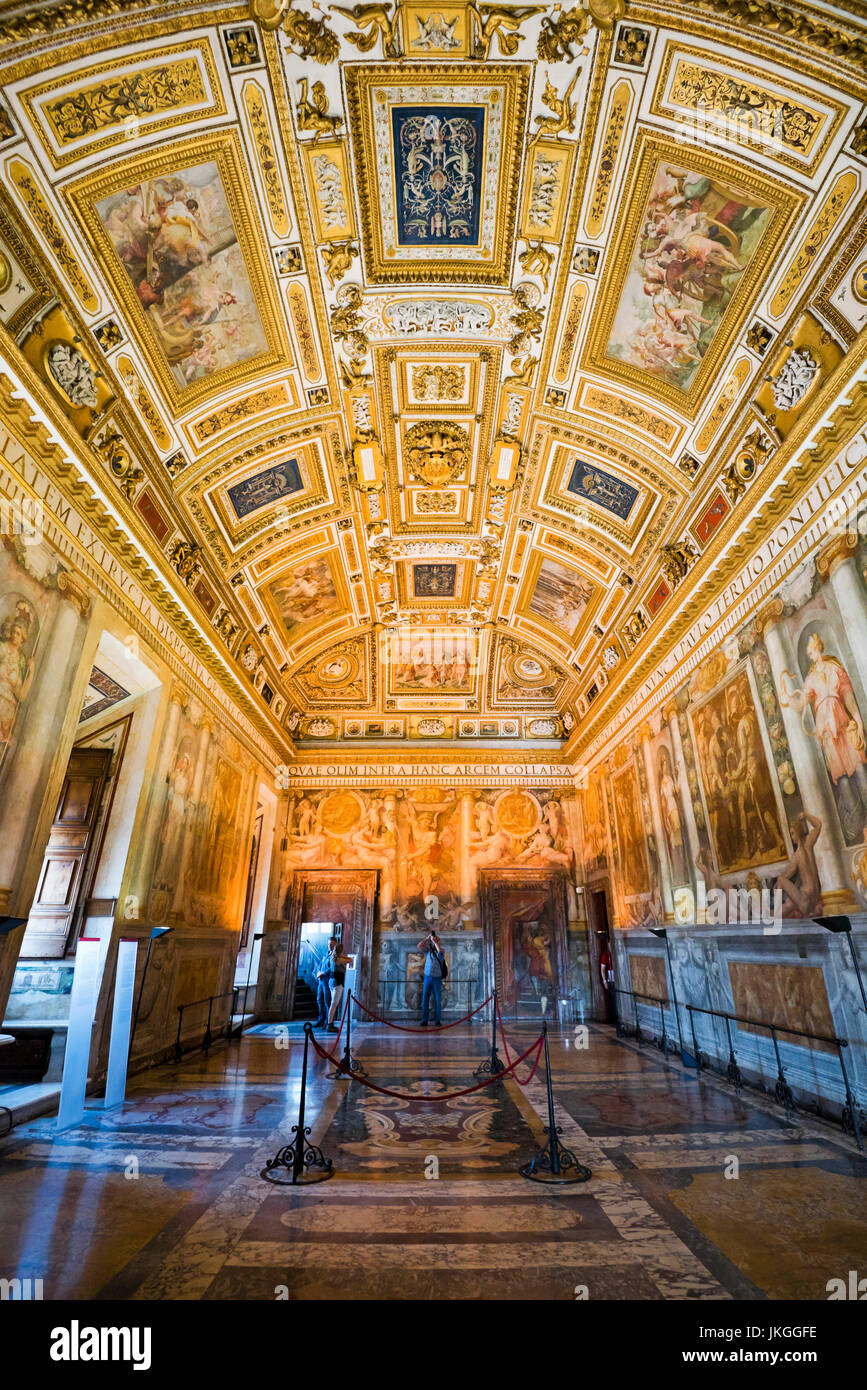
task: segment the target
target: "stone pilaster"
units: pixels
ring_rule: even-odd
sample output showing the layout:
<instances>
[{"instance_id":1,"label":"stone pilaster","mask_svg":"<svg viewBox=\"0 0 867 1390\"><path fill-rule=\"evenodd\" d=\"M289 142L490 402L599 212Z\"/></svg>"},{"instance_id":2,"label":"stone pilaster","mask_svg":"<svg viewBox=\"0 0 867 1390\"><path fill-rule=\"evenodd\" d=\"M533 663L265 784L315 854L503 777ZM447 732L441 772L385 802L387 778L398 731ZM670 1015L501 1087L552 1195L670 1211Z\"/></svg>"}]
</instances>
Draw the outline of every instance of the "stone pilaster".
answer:
<instances>
[{"instance_id":1,"label":"stone pilaster","mask_svg":"<svg viewBox=\"0 0 867 1390\"><path fill-rule=\"evenodd\" d=\"M817 739L805 731L801 712L780 698L781 713L805 809L822 819L822 830L815 844L815 854L822 892L823 907L830 915L859 909L848 882L848 874L842 853L832 829L837 820L836 806ZM788 681L797 670L797 659L788 633L781 623L784 611L782 601L777 598L766 604L755 617L755 626L762 633L775 684L782 696Z\"/></svg>"}]
</instances>

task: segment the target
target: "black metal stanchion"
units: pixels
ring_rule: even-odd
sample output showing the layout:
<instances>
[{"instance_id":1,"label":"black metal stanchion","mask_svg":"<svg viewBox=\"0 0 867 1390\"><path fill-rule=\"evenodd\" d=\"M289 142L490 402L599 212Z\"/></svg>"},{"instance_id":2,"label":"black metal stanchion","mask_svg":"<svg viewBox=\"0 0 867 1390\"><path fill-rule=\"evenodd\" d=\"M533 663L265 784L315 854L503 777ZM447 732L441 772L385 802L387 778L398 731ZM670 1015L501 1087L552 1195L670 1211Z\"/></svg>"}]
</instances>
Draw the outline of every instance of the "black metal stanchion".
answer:
<instances>
[{"instance_id":1,"label":"black metal stanchion","mask_svg":"<svg viewBox=\"0 0 867 1390\"><path fill-rule=\"evenodd\" d=\"M547 1024L543 1024L548 1110L548 1125L543 1128L548 1137L547 1142L530 1161L520 1168L520 1175L530 1180L546 1183L566 1183L583 1182L591 1179L592 1171L580 1162L573 1152L560 1143L558 1136L561 1131L557 1127L555 1119Z\"/></svg>"},{"instance_id":2,"label":"black metal stanchion","mask_svg":"<svg viewBox=\"0 0 867 1390\"><path fill-rule=\"evenodd\" d=\"M304 1024L305 1037L298 1119L298 1123L292 1127L293 1142L280 1149L273 1159L268 1160L260 1175L264 1179L279 1185L309 1184L324 1181L334 1176L334 1168L331 1160L325 1158L320 1148L308 1142L310 1127L305 1125L305 1110L309 1044L313 1033L312 1026L309 1021ZM278 1176L284 1168L291 1175L287 1177Z\"/></svg>"},{"instance_id":3,"label":"black metal stanchion","mask_svg":"<svg viewBox=\"0 0 867 1390\"><path fill-rule=\"evenodd\" d=\"M504 1064L498 1055L496 1043L497 1013L497 992L494 991L492 997L492 1029L490 1055L474 1070L473 1075L477 1077L501 1074L505 1069Z\"/></svg>"},{"instance_id":4,"label":"black metal stanchion","mask_svg":"<svg viewBox=\"0 0 867 1390\"><path fill-rule=\"evenodd\" d=\"M775 1095L778 1101L784 1108L787 1121L795 1106L794 1097L786 1078L781 1059L776 1028L771 1026L770 1030L778 1069L778 1075L775 1087Z\"/></svg>"},{"instance_id":5,"label":"black metal stanchion","mask_svg":"<svg viewBox=\"0 0 867 1390\"><path fill-rule=\"evenodd\" d=\"M351 1054L351 1012L352 994L350 989L348 993L348 1000L346 1010L346 1036L344 1052L342 1058L335 1065L335 1071L328 1073L329 1079L347 1078L350 1071L363 1076L367 1075L367 1071L361 1065Z\"/></svg>"}]
</instances>

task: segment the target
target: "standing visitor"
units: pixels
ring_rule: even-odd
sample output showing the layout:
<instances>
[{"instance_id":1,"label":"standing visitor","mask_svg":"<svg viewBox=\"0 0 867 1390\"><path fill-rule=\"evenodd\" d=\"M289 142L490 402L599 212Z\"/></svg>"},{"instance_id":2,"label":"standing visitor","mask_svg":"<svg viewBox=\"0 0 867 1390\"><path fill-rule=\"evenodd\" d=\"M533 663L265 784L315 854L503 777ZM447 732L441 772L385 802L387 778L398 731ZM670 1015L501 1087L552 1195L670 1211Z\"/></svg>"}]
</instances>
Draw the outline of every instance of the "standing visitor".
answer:
<instances>
[{"instance_id":1,"label":"standing visitor","mask_svg":"<svg viewBox=\"0 0 867 1390\"><path fill-rule=\"evenodd\" d=\"M430 999L432 993L434 998L434 1026L441 1026L442 984L447 972L447 968L440 941L436 933L432 931L429 936L419 943L418 949L426 951L422 1003L422 1027L428 1027Z\"/></svg>"},{"instance_id":2,"label":"standing visitor","mask_svg":"<svg viewBox=\"0 0 867 1390\"><path fill-rule=\"evenodd\" d=\"M326 952L316 973L317 985L317 998L318 1016L315 1026L320 1029L326 1026L331 999L330 974L331 967L330 962L330 957Z\"/></svg>"},{"instance_id":3,"label":"standing visitor","mask_svg":"<svg viewBox=\"0 0 867 1390\"><path fill-rule=\"evenodd\" d=\"M328 1024L327 1031L335 1033L339 1031L334 1022L335 1017L341 1005L344 988L346 966L351 963L350 958L341 952L340 939L332 936L329 943L328 969L332 995L328 1016Z\"/></svg>"}]
</instances>

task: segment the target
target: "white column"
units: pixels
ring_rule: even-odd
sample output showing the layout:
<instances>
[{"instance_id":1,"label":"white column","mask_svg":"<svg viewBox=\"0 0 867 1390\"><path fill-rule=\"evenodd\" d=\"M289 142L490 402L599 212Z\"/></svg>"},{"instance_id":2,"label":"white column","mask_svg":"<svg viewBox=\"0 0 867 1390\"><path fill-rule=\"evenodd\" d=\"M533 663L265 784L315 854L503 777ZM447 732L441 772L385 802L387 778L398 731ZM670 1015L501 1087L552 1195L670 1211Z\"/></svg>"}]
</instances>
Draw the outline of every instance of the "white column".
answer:
<instances>
[{"instance_id":1,"label":"white column","mask_svg":"<svg viewBox=\"0 0 867 1390\"><path fill-rule=\"evenodd\" d=\"M169 709L162 735L160 755L153 776L153 786L156 791L165 786L175 751L181 713L188 697L183 687L176 683L171 687ZM158 851L157 828L164 810L165 799L154 793L148 812L142 842L153 847L147 882L153 877L154 859ZM146 866L142 865L141 871L143 876Z\"/></svg>"},{"instance_id":2,"label":"white column","mask_svg":"<svg viewBox=\"0 0 867 1390\"><path fill-rule=\"evenodd\" d=\"M857 907L851 888L847 886L848 875L838 843L832 831L837 819L836 805L817 739L805 731L801 713L792 706L780 702L781 714L805 809L818 817L822 823L822 830L815 844L815 854L825 908L836 911L852 910ZM756 624L762 631L774 681L779 692L785 688L784 670L790 674L797 669L797 660L789 634L781 624L784 604L778 599L769 602L757 616Z\"/></svg>"},{"instance_id":3,"label":"white column","mask_svg":"<svg viewBox=\"0 0 867 1390\"><path fill-rule=\"evenodd\" d=\"M836 601L846 628L849 643L864 689L867 690L867 592L858 571L854 553L858 541L848 531L844 536L836 538L817 556L817 570L821 578L828 583Z\"/></svg>"},{"instance_id":4,"label":"white column","mask_svg":"<svg viewBox=\"0 0 867 1390\"><path fill-rule=\"evenodd\" d=\"M673 703L665 708L664 715L668 722L673 754L674 769L678 783L693 865L697 865L698 856L701 851L701 847L696 826L680 731L678 712ZM696 866L695 873L697 879L701 877L700 871Z\"/></svg>"},{"instance_id":5,"label":"white column","mask_svg":"<svg viewBox=\"0 0 867 1390\"><path fill-rule=\"evenodd\" d=\"M459 830L460 838L460 887L462 903L468 903L474 898L475 884L473 867L471 862L470 843L473 837L474 819L473 815L474 797L470 791L461 793Z\"/></svg>"},{"instance_id":6,"label":"white column","mask_svg":"<svg viewBox=\"0 0 867 1390\"><path fill-rule=\"evenodd\" d=\"M650 753L650 732L646 724L638 732L645 769L658 859L662 881L663 903L665 922L674 923L673 879L655 781Z\"/></svg>"},{"instance_id":7,"label":"white column","mask_svg":"<svg viewBox=\"0 0 867 1390\"><path fill-rule=\"evenodd\" d=\"M0 884L12 887L11 901L17 898L19 871L33 847L33 837L48 779L45 774L46 753L55 750L56 725L58 704L68 704L70 659L82 613L81 601L77 594L69 593L59 605L49 633L44 642L36 687L31 695L24 720L15 730L15 752L11 773L1 791L4 810L4 832L0 837ZM29 912L30 902L15 901L18 916ZM13 807L15 830L10 824Z\"/></svg>"},{"instance_id":8,"label":"white column","mask_svg":"<svg viewBox=\"0 0 867 1390\"><path fill-rule=\"evenodd\" d=\"M394 842L385 848L385 856L387 867L381 870L380 891L380 908L379 915L381 921L387 919L392 910L394 895L394 881L396 872L397 838L396 830L397 822L397 805L396 798L393 793L387 793L384 798L387 823L395 827Z\"/></svg>"}]
</instances>

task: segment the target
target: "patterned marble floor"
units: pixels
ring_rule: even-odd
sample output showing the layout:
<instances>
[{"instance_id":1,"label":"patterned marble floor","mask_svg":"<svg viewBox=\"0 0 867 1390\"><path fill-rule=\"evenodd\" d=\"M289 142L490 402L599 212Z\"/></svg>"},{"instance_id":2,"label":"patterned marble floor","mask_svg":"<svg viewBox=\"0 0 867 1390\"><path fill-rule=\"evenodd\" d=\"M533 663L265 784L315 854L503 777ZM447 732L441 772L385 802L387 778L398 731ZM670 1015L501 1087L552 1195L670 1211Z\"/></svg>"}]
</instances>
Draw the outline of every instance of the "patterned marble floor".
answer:
<instances>
[{"instance_id":1,"label":"patterned marble floor","mask_svg":"<svg viewBox=\"0 0 867 1390\"><path fill-rule=\"evenodd\" d=\"M486 1030L468 1027L412 1036L378 1026L356 1029L352 1048L375 1083L412 1096L401 1101L328 1075L320 1058L311 1065L307 1121L337 1171L332 1181L303 1189L276 1188L259 1177L263 1164L287 1141L297 1113L303 1040L295 1029L264 1028L206 1058L192 1057L133 1079L125 1108L108 1114L91 1101L84 1125L59 1136L50 1118L31 1122L0 1143L0 1277L42 1278L45 1299L441 1299L652 1300L827 1299L827 1280L867 1266L867 1161L835 1130L801 1118L790 1124L769 1104L735 1094L722 1083L681 1070L680 1063L617 1040L610 1029L592 1027L587 1050L577 1050L568 1035L551 1037L552 1070L562 1138L594 1172L586 1185L550 1188L523 1181L517 1170L544 1140L545 1088L542 1072L524 1089L511 1080L442 1104L434 1097L472 1084L472 1069L486 1054Z\"/></svg>"}]
</instances>

